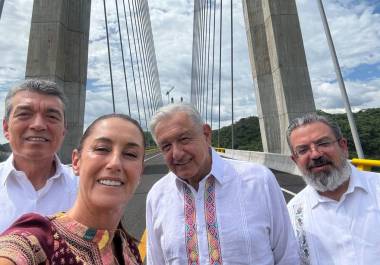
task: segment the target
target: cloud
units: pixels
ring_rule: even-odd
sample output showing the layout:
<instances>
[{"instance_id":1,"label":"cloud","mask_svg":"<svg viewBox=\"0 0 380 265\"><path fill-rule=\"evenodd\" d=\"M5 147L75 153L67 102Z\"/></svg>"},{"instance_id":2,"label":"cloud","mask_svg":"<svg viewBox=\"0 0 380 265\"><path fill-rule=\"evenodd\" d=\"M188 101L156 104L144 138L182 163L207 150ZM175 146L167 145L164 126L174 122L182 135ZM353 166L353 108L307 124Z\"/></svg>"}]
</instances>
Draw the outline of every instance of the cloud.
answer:
<instances>
[{"instance_id":1,"label":"cloud","mask_svg":"<svg viewBox=\"0 0 380 265\"><path fill-rule=\"evenodd\" d=\"M380 4L373 1L336 0L323 1L340 64L344 75L347 92L354 110L379 106L380 74ZM192 67L193 10L194 1L186 0L149 0L151 24L162 93L162 102L167 103L166 93L173 85L175 89L169 94L177 102L182 96L185 101L190 101L191 71ZM296 0L315 102L317 108L330 112L343 111L343 105L317 6L316 1ZM14 0L5 2L0 24L0 36L8 36L0 39L0 101L3 101L6 92L13 83L24 78L33 0ZM110 78L103 9L103 1L92 1L87 90L85 112L85 121L86 125L98 116L112 111ZM235 1L234 6L234 111L235 121L246 116L257 115L254 83L252 77L241 1ZM127 94L120 48L117 20L114 1L107 1L107 17L109 24L115 103L117 112L129 113ZM221 97L221 126L231 123L230 25L229 2L223 1L223 23ZM137 74L134 81L122 3L118 0L119 6L130 107L133 117L141 119L143 124L150 115L141 109L139 115L137 105L142 106L140 84ZM216 39L213 118L217 119L218 109L219 36L217 30ZM132 51L132 64L137 67L132 32L129 32ZM211 89L211 66L209 77L209 89ZM130 18L127 5L127 23ZM144 104L151 105L145 98ZM216 18L218 28L219 12ZM140 100L136 101L136 92ZM4 111L0 107L0 115ZM370 74L363 73L371 70ZM217 126L216 119L213 126Z\"/></svg>"},{"instance_id":2,"label":"cloud","mask_svg":"<svg viewBox=\"0 0 380 265\"><path fill-rule=\"evenodd\" d=\"M377 65L380 61L380 15L374 11L376 7L371 1L358 3L355 1L345 1L324 1L325 10L340 65L343 73L348 73L345 77L345 84L351 105L354 109L358 109L372 107L379 107L379 103L375 103L372 97L374 93L378 92L380 89L376 80L380 79L380 71L372 74L372 78L367 81L365 76L362 77L351 74L364 65ZM330 112L334 112L343 108L342 98L336 83L336 77L316 1L297 0L297 4L312 86L317 108ZM376 70L375 66L369 68ZM350 74L355 80L350 79Z\"/></svg>"},{"instance_id":3,"label":"cloud","mask_svg":"<svg viewBox=\"0 0 380 265\"><path fill-rule=\"evenodd\" d=\"M5 1L3 8L3 11L0 22L0 36L2 36L0 43L0 90L5 91L15 82L16 82L25 76L26 57L29 38L30 22L32 11L32 6L28 0L19 0L17 1Z\"/></svg>"}]
</instances>

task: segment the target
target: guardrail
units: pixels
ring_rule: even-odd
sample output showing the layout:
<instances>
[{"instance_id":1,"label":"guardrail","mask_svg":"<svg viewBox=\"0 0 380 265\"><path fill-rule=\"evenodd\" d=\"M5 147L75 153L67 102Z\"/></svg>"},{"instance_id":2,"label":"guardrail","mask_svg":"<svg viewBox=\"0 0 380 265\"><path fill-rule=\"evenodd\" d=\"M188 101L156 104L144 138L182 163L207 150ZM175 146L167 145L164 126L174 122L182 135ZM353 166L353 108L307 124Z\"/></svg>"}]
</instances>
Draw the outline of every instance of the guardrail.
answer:
<instances>
[{"instance_id":1,"label":"guardrail","mask_svg":"<svg viewBox=\"0 0 380 265\"><path fill-rule=\"evenodd\" d=\"M371 171L372 167L380 167L380 160L376 160L364 159L353 158L351 161L351 163L357 167L358 169L367 171Z\"/></svg>"},{"instance_id":2,"label":"guardrail","mask_svg":"<svg viewBox=\"0 0 380 265\"><path fill-rule=\"evenodd\" d=\"M215 151L221 153L225 153L225 148L214 148Z\"/></svg>"},{"instance_id":3,"label":"guardrail","mask_svg":"<svg viewBox=\"0 0 380 265\"><path fill-rule=\"evenodd\" d=\"M243 150L238 150L222 148L214 148L214 150L220 153L224 156L229 158L241 160L246 161L251 161L257 163L262 164L272 169L280 171L294 175L301 176L301 173L294 162L291 160L290 155L271 153L260 152Z\"/></svg>"},{"instance_id":4,"label":"guardrail","mask_svg":"<svg viewBox=\"0 0 380 265\"><path fill-rule=\"evenodd\" d=\"M146 154L149 154L160 151L159 148L155 147L148 147L150 148L146 148L145 151Z\"/></svg>"},{"instance_id":5,"label":"guardrail","mask_svg":"<svg viewBox=\"0 0 380 265\"><path fill-rule=\"evenodd\" d=\"M295 175L301 176L302 174L296 166L296 164L291 160L289 155L270 153L252 151L238 150L229 149L221 148L213 148L218 152L223 154L224 156L236 159L255 162L266 166L272 169ZM360 170L380 172L379 170L380 166L380 160L376 160L362 159L355 158L350 161L354 165Z\"/></svg>"}]
</instances>

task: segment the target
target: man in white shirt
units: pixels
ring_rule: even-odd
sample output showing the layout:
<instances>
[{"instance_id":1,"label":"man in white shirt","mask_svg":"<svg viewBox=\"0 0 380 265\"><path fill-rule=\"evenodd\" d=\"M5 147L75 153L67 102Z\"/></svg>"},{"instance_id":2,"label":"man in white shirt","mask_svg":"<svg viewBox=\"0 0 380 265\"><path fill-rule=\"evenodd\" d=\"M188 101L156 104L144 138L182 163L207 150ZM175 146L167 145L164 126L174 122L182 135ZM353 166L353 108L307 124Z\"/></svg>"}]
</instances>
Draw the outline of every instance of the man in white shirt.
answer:
<instances>
[{"instance_id":1,"label":"man in white shirt","mask_svg":"<svg viewBox=\"0 0 380 265\"><path fill-rule=\"evenodd\" d=\"M148 240L147 264L152 265L173 264L177 265L192 264L226 264L267 265L271 264L292 265L299 264L296 241L291 226L284 199L278 184L270 170L260 165L241 161L222 159L211 147L211 127L203 122L199 113L193 106L186 104L171 104L161 108L152 118L150 127L153 137L161 150L171 171L154 185L148 194L146 215Z\"/></svg>"},{"instance_id":2,"label":"man in white shirt","mask_svg":"<svg viewBox=\"0 0 380 265\"><path fill-rule=\"evenodd\" d=\"M56 154L62 143L65 133L65 97L63 93L54 82L39 80L27 80L21 84L9 90L5 100L5 116L3 122L3 131L11 146L12 154L8 159L0 164L0 233L13 223L21 215L28 212L36 212L44 215L48 215L69 209L75 201L77 186L77 178L69 167L62 165Z\"/></svg>"},{"instance_id":3,"label":"man in white shirt","mask_svg":"<svg viewBox=\"0 0 380 265\"><path fill-rule=\"evenodd\" d=\"M359 171L347 161L348 154L347 141L343 136L339 127L324 117L314 114L308 114L291 122L287 132L288 143L292 153L291 157L303 174L303 178L307 185L305 189L300 192L289 202L288 207L295 233L298 238L301 260L301 264L324 265L358 265L379 264L380 250L380 174Z\"/></svg>"}]
</instances>

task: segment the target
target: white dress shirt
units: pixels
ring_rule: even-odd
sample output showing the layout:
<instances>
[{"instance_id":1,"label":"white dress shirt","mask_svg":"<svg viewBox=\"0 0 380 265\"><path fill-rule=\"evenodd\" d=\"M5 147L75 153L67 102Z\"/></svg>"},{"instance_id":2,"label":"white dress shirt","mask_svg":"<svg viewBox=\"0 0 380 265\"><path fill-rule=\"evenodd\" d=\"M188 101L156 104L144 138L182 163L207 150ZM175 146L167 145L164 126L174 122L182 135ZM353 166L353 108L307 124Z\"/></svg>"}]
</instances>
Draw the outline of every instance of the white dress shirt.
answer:
<instances>
[{"instance_id":1,"label":"white dress shirt","mask_svg":"<svg viewBox=\"0 0 380 265\"><path fill-rule=\"evenodd\" d=\"M372 172L359 171L351 165L352 169L348 190L344 193L339 202L319 195L312 187L308 186L298 194L289 202L288 207L292 223L294 227L296 235L303 233L307 243L301 244L301 253L309 253L309 258L305 257L306 261L303 264L322 265L371 265L380 264L380 175Z\"/></svg>"},{"instance_id":2,"label":"white dress shirt","mask_svg":"<svg viewBox=\"0 0 380 265\"><path fill-rule=\"evenodd\" d=\"M24 172L16 170L13 165L13 154L8 159L0 164L0 233L10 226L15 220L23 214L30 212L34 212L44 215L51 215L59 211L66 211L72 206L76 198L78 182L78 177L74 175L71 168L62 164L57 156L55 156L56 170L55 174L48 179L44 187L36 191L32 184L27 177Z\"/></svg>"},{"instance_id":3,"label":"white dress shirt","mask_svg":"<svg viewBox=\"0 0 380 265\"><path fill-rule=\"evenodd\" d=\"M223 265L271 265L275 264L288 265L299 265L299 257L297 251L297 243L294 236L283 196L274 176L270 170L260 165L241 161L223 159L212 150L212 168L210 173L215 177L216 211ZM185 241L184 190L183 186L187 184L170 172L156 183L148 193L146 214L148 238L147 264L152 265L172 264L179 265L188 264ZM210 174L200 182L198 191L189 186L195 199L197 233L199 253L199 264L209 264L208 244L206 230L204 201L205 183Z\"/></svg>"}]
</instances>

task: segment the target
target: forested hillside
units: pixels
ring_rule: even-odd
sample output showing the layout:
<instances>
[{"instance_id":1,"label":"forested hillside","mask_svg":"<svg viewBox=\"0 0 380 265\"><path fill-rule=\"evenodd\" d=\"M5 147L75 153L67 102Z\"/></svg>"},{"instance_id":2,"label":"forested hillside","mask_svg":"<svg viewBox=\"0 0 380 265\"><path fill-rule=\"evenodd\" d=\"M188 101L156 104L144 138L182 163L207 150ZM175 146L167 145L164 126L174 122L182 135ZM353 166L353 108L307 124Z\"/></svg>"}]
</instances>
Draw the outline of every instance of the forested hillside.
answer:
<instances>
[{"instance_id":1,"label":"forested hillside","mask_svg":"<svg viewBox=\"0 0 380 265\"><path fill-rule=\"evenodd\" d=\"M380 159L380 108L362 110L354 114L354 116L365 156L369 159ZM234 127L235 139L234 148L242 150L262 151L262 147L258 117L250 117L248 118L244 118L235 123ZM348 140L349 146L350 158L357 157L346 114L331 114L320 111L317 112L320 114L325 115L339 124L342 130L343 134ZM220 147L231 148L231 126L227 126L222 128L220 132ZM215 129L213 132L213 138L212 142L213 146L217 146L218 138L218 134Z\"/></svg>"},{"instance_id":2,"label":"forested hillside","mask_svg":"<svg viewBox=\"0 0 380 265\"><path fill-rule=\"evenodd\" d=\"M366 158L371 159L376 159L380 160L380 108L374 108L372 109L362 110L354 114L355 119L363 149ZM253 116L253 117L244 118L235 123L234 127L235 139L234 145L235 149L243 150L262 151L262 145L258 118ZM317 112L320 114L325 115L338 123L342 130L343 134L348 140L349 146L350 158L357 157L354 146L346 114L331 114L320 111ZM221 128L220 134L220 147L231 148L231 126ZM8 157L10 150L8 142L7 144L0 145L0 162ZM212 145L216 147L218 146L218 131L213 130ZM149 133L146 137L148 138L148 147L154 145Z\"/></svg>"}]
</instances>

